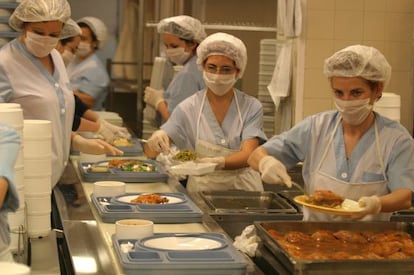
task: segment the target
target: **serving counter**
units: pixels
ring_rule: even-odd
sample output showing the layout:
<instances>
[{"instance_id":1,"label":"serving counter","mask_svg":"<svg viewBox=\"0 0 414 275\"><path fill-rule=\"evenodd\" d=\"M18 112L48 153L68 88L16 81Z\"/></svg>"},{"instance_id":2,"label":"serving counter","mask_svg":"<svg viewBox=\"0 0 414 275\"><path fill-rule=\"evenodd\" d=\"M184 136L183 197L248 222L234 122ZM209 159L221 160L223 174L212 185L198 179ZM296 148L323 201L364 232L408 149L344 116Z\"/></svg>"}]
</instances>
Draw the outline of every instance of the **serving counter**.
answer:
<instances>
[{"instance_id":1,"label":"serving counter","mask_svg":"<svg viewBox=\"0 0 414 275\"><path fill-rule=\"evenodd\" d=\"M77 156L71 156L72 162L68 165L65 175L53 191L53 227L58 229L58 245L61 274L121 274L125 273L113 247L111 236L115 233L115 224L103 222L98 212L92 203L91 198L93 191L93 183L81 181L78 166ZM204 233L211 232L224 234L228 236L207 211L203 212L201 222L183 223L154 224L154 233ZM156 182L148 183L126 183L126 193L149 192L163 193L174 192L183 193L190 197L182 185L176 179L169 179L167 183ZM247 263L246 274L263 274L250 258L243 255ZM206 209L204 204L199 205L201 198L190 198L202 209Z\"/></svg>"}]
</instances>

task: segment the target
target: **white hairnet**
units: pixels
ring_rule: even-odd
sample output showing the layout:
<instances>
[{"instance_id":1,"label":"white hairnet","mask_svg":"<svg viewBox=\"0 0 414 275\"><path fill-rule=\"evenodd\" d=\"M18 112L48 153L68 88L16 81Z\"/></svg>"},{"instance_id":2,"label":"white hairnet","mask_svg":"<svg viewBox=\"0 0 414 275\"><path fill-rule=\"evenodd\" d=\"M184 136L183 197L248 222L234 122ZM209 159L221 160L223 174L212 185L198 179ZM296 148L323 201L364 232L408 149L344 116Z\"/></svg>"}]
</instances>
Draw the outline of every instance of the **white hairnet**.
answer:
<instances>
[{"instance_id":1,"label":"white hairnet","mask_svg":"<svg viewBox=\"0 0 414 275\"><path fill-rule=\"evenodd\" d=\"M23 0L17 7L12 14L9 19L9 25L14 29L18 31L22 31L23 23L28 22L34 22L53 21L57 20L62 22L66 22L69 18L71 13L70 5L68 4L67 0Z\"/></svg>"},{"instance_id":2,"label":"white hairnet","mask_svg":"<svg viewBox=\"0 0 414 275\"><path fill-rule=\"evenodd\" d=\"M78 24L83 23L87 25L92 31L95 35L99 43L98 44L97 48L102 48L108 37L108 32L105 24L99 19L95 17L83 17L77 21Z\"/></svg>"},{"instance_id":3,"label":"white hairnet","mask_svg":"<svg viewBox=\"0 0 414 275\"><path fill-rule=\"evenodd\" d=\"M372 47L360 45L354 45L345 48L335 53L324 61L324 74L329 78L334 76L345 77L360 77L372 81L384 82L384 88L388 83L391 77L391 67L381 52Z\"/></svg>"},{"instance_id":4,"label":"white hairnet","mask_svg":"<svg viewBox=\"0 0 414 275\"><path fill-rule=\"evenodd\" d=\"M163 33L169 33L177 36L182 39L189 40L193 40L199 43L206 37L206 34L203 26L199 20L189 16L185 15L179 15L181 16L176 16L163 19L158 23L157 27L158 33L162 34Z\"/></svg>"},{"instance_id":5,"label":"white hairnet","mask_svg":"<svg viewBox=\"0 0 414 275\"><path fill-rule=\"evenodd\" d=\"M223 55L228 57L234 61L237 67L240 71L238 75L238 79L242 77L246 67L247 61L247 50L245 44L238 38L232 35L226 33L222 33L214 33L203 40L197 49L197 63L200 69L202 70L204 62L208 56L213 55Z\"/></svg>"},{"instance_id":6,"label":"white hairnet","mask_svg":"<svg viewBox=\"0 0 414 275\"><path fill-rule=\"evenodd\" d=\"M81 33L81 29L77 23L73 20L72 19L68 19L65 23L62 30L60 39L62 40L63 39L69 38L80 35Z\"/></svg>"}]
</instances>

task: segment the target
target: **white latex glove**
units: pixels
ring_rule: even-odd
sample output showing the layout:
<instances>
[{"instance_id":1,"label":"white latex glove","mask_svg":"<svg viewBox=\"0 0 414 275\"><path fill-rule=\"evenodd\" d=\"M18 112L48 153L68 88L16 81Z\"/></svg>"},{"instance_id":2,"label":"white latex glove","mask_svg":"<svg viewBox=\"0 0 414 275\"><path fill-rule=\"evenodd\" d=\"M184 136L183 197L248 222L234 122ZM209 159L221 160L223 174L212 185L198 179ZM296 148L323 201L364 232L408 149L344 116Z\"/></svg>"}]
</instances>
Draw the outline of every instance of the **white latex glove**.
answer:
<instances>
[{"instance_id":1,"label":"white latex glove","mask_svg":"<svg viewBox=\"0 0 414 275\"><path fill-rule=\"evenodd\" d=\"M273 157L271 156L265 156L260 160L259 165L259 172L261 173L261 177L264 182L270 184L285 184L289 189L292 185L291 177L288 174L285 166L279 161Z\"/></svg>"},{"instance_id":2,"label":"white latex glove","mask_svg":"<svg viewBox=\"0 0 414 275\"><path fill-rule=\"evenodd\" d=\"M117 155L123 155L122 151L114 147L108 143L102 140L98 139L86 139L79 135L75 135L72 139L72 148L76 150L84 153L100 155L100 154Z\"/></svg>"},{"instance_id":3,"label":"white latex glove","mask_svg":"<svg viewBox=\"0 0 414 275\"><path fill-rule=\"evenodd\" d=\"M151 137L149 138L147 143L150 149L156 152L164 152L162 153L167 154L171 151L170 150L169 138L167 134L164 130L158 130L153 133Z\"/></svg>"},{"instance_id":4,"label":"white latex glove","mask_svg":"<svg viewBox=\"0 0 414 275\"><path fill-rule=\"evenodd\" d=\"M97 134L101 136L106 142L111 143L115 137L115 134L107 127L106 127L104 123L100 123L100 126L98 132L97 130Z\"/></svg>"},{"instance_id":5,"label":"white latex glove","mask_svg":"<svg viewBox=\"0 0 414 275\"><path fill-rule=\"evenodd\" d=\"M235 242L234 240L233 244L236 248L242 252L246 253L249 257L254 257L257 249L259 240L256 234L256 231L254 225L249 225L242 231L241 235L235 237Z\"/></svg>"},{"instance_id":6,"label":"white latex glove","mask_svg":"<svg viewBox=\"0 0 414 275\"><path fill-rule=\"evenodd\" d=\"M161 89L154 89L150 87L146 87L144 93L145 93L144 98L145 103L149 104L150 105L157 110L158 106L158 104L164 101L163 92L165 92Z\"/></svg>"},{"instance_id":7,"label":"white latex glove","mask_svg":"<svg viewBox=\"0 0 414 275\"><path fill-rule=\"evenodd\" d=\"M367 215L380 213L381 209L381 202L379 197L374 195L375 196L365 197L367 196L362 197L358 200L359 206L363 208L362 211L357 214L351 216L352 219L360 219L366 216Z\"/></svg>"},{"instance_id":8,"label":"white latex glove","mask_svg":"<svg viewBox=\"0 0 414 275\"><path fill-rule=\"evenodd\" d=\"M218 165L215 168L215 170L219 170L224 168L225 166L225 157L221 157L223 156L219 157L208 157L197 159L197 162L204 163L215 163Z\"/></svg>"},{"instance_id":9,"label":"white latex glove","mask_svg":"<svg viewBox=\"0 0 414 275\"><path fill-rule=\"evenodd\" d=\"M126 138L130 138L132 136L129 132L125 127L121 127L114 125L103 119L99 119L97 123L100 123L100 128L97 133L102 135L106 141L111 142L115 136L118 137ZM107 139L105 135L106 135L112 139ZM109 132L113 133L111 138Z\"/></svg>"}]
</instances>

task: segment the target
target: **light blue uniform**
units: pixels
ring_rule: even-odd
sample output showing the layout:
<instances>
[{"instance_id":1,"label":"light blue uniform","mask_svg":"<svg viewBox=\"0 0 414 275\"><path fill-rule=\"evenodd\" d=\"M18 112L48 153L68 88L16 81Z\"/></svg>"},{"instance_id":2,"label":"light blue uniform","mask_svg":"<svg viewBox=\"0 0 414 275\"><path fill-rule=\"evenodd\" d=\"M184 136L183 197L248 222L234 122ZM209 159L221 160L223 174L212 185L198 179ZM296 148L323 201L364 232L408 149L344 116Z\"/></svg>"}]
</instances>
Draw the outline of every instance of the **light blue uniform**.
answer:
<instances>
[{"instance_id":1,"label":"light blue uniform","mask_svg":"<svg viewBox=\"0 0 414 275\"><path fill-rule=\"evenodd\" d=\"M57 183L66 165L69 156L71 140L71 132L74 115L74 98L73 94L63 61L59 52L55 49L50 53L54 66L54 71L52 76L41 63L39 59L33 56L19 40L16 39L0 48L0 102L20 103L23 113L24 119L30 119L47 120L51 121L52 137L52 187Z\"/></svg>"},{"instance_id":2,"label":"light blue uniform","mask_svg":"<svg viewBox=\"0 0 414 275\"><path fill-rule=\"evenodd\" d=\"M203 107L199 132L199 139L234 150L239 150L243 140L257 137L262 141L267 140L263 130L263 111L261 103L255 98L235 89L235 94L237 97L240 108L240 113L242 117L242 121L240 121L236 103L234 97L225 118L220 127L207 99ZM197 118L199 114L203 96L206 91L202 89L178 105L167 122L160 127L165 130L176 146L182 150L184 149L195 150L197 123Z\"/></svg>"},{"instance_id":3,"label":"light blue uniform","mask_svg":"<svg viewBox=\"0 0 414 275\"><path fill-rule=\"evenodd\" d=\"M19 200L17 190L14 181L14 167L20 148L20 137L14 129L0 122L0 177L7 179L9 183L7 192L3 203L0 208L0 259L6 256L10 242L10 236L7 213L18 209L19 205Z\"/></svg>"},{"instance_id":4,"label":"light blue uniform","mask_svg":"<svg viewBox=\"0 0 414 275\"><path fill-rule=\"evenodd\" d=\"M198 68L196 62L198 56L192 56L188 62L184 65L180 72L176 74L164 92L164 98L167 102L168 108L169 113L171 114L178 104L188 97L194 94L198 91L205 88L205 84L202 76L202 72Z\"/></svg>"},{"instance_id":5,"label":"light blue uniform","mask_svg":"<svg viewBox=\"0 0 414 275\"><path fill-rule=\"evenodd\" d=\"M95 103L92 109L98 111L102 111L104 107L103 105L106 99L108 93L109 77L105 67L100 60L96 54L93 54L86 59L80 62L76 59L68 65L67 69L70 80L74 88L80 91L89 95L95 99Z\"/></svg>"},{"instance_id":6,"label":"light blue uniform","mask_svg":"<svg viewBox=\"0 0 414 275\"><path fill-rule=\"evenodd\" d=\"M269 154L273 156L286 165L288 169L292 167L298 162L303 161L303 176L306 190L311 193L317 183L312 183L313 174L320 172L339 182L345 183L359 183L363 186L379 183L384 183L383 190L388 193L400 188L409 188L414 191L414 143L413 139L405 128L397 122L375 113L376 120L377 136L375 132L375 124L364 134L352 153L351 157L347 161L341 124L334 130L340 116L337 111L330 111L321 113L308 117L288 131L274 137L267 141L263 146ZM352 196L358 198L364 194L354 190ZM328 141L333 133L332 143Z\"/></svg>"}]
</instances>

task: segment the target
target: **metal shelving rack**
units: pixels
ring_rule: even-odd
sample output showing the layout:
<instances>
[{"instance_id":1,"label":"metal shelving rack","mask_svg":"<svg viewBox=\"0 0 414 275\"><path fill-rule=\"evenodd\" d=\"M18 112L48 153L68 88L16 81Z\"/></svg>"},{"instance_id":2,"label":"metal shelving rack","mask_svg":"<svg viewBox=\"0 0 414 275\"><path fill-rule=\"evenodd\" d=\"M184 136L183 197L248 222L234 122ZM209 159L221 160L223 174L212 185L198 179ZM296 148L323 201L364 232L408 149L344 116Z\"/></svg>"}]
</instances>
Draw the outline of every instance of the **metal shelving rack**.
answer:
<instances>
[{"instance_id":1,"label":"metal shelving rack","mask_svg":"<svg viewBox=\"0 0 414 275\"><path fill-rule=\"evenodd\" d=\"M19 34L19 32L13 31L0 31L0 38L2 38L10 40L16 38ZM0 2L0 10L2 9L6 10L10 10L11 12L17 7L19 3L15 2ZM9 18L9 16L0 16L0 24L8 24Z\"/></svg>"}]
</instances>

